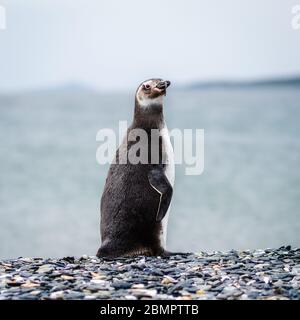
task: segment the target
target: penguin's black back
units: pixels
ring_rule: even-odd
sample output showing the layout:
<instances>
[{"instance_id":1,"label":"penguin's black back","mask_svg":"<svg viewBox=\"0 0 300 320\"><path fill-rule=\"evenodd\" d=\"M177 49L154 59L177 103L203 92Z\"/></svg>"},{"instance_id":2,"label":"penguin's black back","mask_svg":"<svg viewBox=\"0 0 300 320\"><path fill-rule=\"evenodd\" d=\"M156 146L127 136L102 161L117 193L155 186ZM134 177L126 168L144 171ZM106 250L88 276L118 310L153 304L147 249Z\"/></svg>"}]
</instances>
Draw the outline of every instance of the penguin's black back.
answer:
<instances>
[{"instance_id":1,"label":"penguin's black back","mask_svg":"<svg viewBox=\"0 0 300 320\"><path fill-rule=\"evenodd\" d=\"M160 234L162 230L161 222L157 222L156 218L158 207L160 200L160 194L151 187L148 178L148 173L155 166L163 166L162 161L162 142L159 138L159 145L156 146L159 151L159 164L151 164L150 160L151 136L151 130L146 130L148 137L148 146L149 164L132 164L128 162L125 164L119 164L118 161L122 153L127 153L133 143L128 143L127 148L122 144L117 151L115 164L111 164L106 181L103 194L101 200L101 237L102 243L97 255L100 256L108 256L112 257L116 256L153 255L161 255L164 251L160 242ZM127 137L128 137L132 128L128 128Z\"/></svg>"}]
</instances>

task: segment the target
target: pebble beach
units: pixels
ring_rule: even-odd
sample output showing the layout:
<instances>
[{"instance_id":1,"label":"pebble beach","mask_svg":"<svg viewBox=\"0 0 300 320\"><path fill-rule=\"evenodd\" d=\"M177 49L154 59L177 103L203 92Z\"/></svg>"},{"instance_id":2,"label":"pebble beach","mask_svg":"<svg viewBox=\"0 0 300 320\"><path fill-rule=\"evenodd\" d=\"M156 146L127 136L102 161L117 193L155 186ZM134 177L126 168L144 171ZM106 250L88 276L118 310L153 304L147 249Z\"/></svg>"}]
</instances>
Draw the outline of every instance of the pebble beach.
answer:
<instances>
[{"instance_id":1,"label":"pebble beach","mask_svg":"<svg viewBox=\"0 0 300 320\"><path fill-rule=\"evenodd\" d=\"M232 250L228 252L200 252L196 254L184 254L176 255L166 258L141 256L134 258L102 259L92 256L72 257L66 257L58 259L28 258L21 257L17 259L0 260L0 300L99 300L115 299L136 300L142 299L167 300L233 300L237 299L248 300L300 300L300 248L292 248L288 246L284 246L277 249L264 249L240 251Z\"/></svg>"}]
</instances>

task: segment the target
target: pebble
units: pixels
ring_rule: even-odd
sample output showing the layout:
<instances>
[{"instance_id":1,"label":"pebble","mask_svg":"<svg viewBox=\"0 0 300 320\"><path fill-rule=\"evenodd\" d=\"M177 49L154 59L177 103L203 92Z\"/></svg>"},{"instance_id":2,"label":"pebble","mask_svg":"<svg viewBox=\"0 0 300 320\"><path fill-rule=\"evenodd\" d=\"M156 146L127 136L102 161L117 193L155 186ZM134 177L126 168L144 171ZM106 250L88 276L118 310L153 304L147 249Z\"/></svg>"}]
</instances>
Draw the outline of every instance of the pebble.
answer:
<instances>
[{"instance_id":1,"label":"pebble","mask_svg":"<svg viewBox=\"0 0 300 320\"><path fill-rule=\"evenodd\" d=\"M17 259L0 260L0 300L12 300L16 299L31 300L44 299L59 300L75 300L124 299L128 300L147 299L198 300L216 299L235 300L247 300L251 299L266 300L300 300L300 249L289 246L283 246L277 249L264 249L222 252L218 251L210 253L202 252L195 254L179 254L167 258L139 256L135 258L101 259L94 256L66 257L59 259L21 257Z\"/></svg>"},{"instance_id":2,"label":"pebble","mask_svg":"<svg viewBox=\"0 0 300 320\"><path fill-rule=\"evenodd\" d=\"M161 282L163 284L173 284L177 282L178 281L173 278L169 276L164 276Z\"/></svg>"},{"instance_id":3,"label":"pebble","mask_svg":"<svg viewBox=\"0 0 300 320\"><path fill-rule=\"evenodd\" d=\"M129 293L130 293L135 296L140 297L147 297L154 298L157 294L157 290L155 289L129 289Z\"/></svg>"},{"instance_id":4,"label":"pebble","mask_svg":"<svg viewBox=\"0 0 300 320\"><path fill-rule=\"evenodd\" d=\"M57 291L55 292L54 292L50 294L50 299L54 299L54 300L58 299L62 299L64 296L64 292L62 291Z\"/></svg>"},{"instance_id":5,"label":"pebble","mask_svg":"<svg viewBox=\"0 0 300 320\"><path fill-rule=\"evenodd\" d=\"M133 289L144 289L145 287L145 285L143 284L134 284L130 287Z\"/></svg>"},{"instance_id":6,"label":"pebble","mask_svg":"<svg viewBox=\"0 0 300 320\"><path fill-rule=\"evenodd\" d=\"M47 273L52 271L53 270L53 266L48 264L46 264L41 266L40 266L37 271L37 273Z\"/></svg>"}]
</instances>

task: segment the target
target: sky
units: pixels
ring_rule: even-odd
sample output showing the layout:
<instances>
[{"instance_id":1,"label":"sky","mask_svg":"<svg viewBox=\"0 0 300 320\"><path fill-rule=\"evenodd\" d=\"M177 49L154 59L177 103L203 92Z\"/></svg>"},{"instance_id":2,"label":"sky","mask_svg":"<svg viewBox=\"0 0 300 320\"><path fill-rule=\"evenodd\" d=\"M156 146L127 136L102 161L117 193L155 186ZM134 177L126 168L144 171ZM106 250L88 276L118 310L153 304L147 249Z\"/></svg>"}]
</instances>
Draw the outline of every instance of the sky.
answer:
<instances>
[{"instance_id":1,"label":"sky","mask_svg":"<svg viewBox=\"0 0 300 320\"><path fill-rule=\"evenodd\" d=\"M300 4L300 0L151 0L144 1L138 0L105 0L0 0L0 5L6 9L6 30L0 30L0 91L12 91L61 85L68 83L81 83L102 90L125 90L133 88L143 80L155 77L162 77L178 83L219 79L245 79L300 74L300 29L294 30L291 25L293 6Z\"/></svg>"}]
</instances>

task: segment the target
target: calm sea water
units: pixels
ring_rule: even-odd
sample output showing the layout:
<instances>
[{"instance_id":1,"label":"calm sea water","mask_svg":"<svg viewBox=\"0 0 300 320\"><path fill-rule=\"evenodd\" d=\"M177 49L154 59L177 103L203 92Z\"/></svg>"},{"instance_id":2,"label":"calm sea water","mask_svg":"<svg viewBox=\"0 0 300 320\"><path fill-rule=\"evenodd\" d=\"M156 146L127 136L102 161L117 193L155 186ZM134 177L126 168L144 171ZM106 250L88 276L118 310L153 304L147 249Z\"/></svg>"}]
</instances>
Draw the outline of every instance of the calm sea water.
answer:
<instances>
[{"instance_id":1,"label":"calm sea water","mask_svg":"<svg viewBox=\"0 0 300 320\"><path fill-rule=\"evenodd\" d=\"M271 87L251 89L211 89L195 91L170 91L166 101L165 114L169 128L201 128L205 130L205 169L201 176L185 176L183 164L176 167L176 181L168 234L168 249L185 251L241 249L287 245L300 246L300 141L299 137L300 123L300 88ZM23 256L56 256L94 254L100 244L99 225L99 204L108 167L97 164L95 156L97 148L96 133L100 128L117 128L119 119L131 121L133 110L133 96L124 94L99 94L87 91L55 91L31 93L0 97L0 153L1 157L0 202L0 258Z\"/></svg>"}]
</instances>

